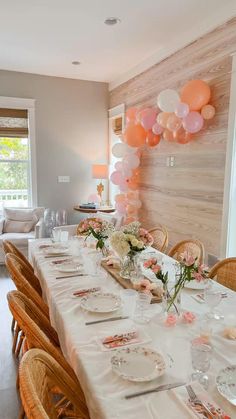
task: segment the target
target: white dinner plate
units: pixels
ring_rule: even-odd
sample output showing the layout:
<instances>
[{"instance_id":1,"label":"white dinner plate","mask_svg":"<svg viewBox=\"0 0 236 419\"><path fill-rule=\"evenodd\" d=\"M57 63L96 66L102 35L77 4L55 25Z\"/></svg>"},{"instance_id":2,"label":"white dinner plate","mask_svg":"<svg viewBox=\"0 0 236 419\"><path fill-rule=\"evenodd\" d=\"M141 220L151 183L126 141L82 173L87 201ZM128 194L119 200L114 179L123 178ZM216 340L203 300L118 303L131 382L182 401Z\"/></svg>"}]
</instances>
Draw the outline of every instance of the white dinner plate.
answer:
<instances>
[{"instance_id":1,"label":"white dinner plate","mask_svg":"<svg viewBox=\"0 0 236 419\"><path fill-rule=\"evenodd\" d=\"M225 368L221 370L216 378L216 385L218 390L220 394L224 397L231 403L235 406L236 406L236 365L234 365Z\"/></svg>"},{"instance_id":2,"label":"white dinner plate","mask_svg":"<svg viewBox=\"0 0 236 419\"><path fill-rule=\"evenodd\" d=\"M77 265L79 264L71 263L62 263L64 264L60 264L56 269L60 272L65 273L72 273L79 272L81 270L81 266Z\"/></svg>"},{"instance_id":3,"label":"white dinner plate","mask_svg":"<svg viewBox=\"0 0 236 419\"><path fill-rule=\"evenodd\" d=\"M121 377L126 380L138 382L144 382L151 381L161 376L165 373L165 363L163 358L161 354L149 348L143 347L137 347L133 348L127 348L120 350L116 351L115 355L111 357L111 362L112 370Z\"/></svg>"},{"instance_id":4,"label":"white dinner plate","mask_svg":"<svg viewBox=\"0 0 236 419\"><path fill-rule=\"evenodd\" d=\"M206 280L206 282L204 281L199 281L194 280L190 281L185 284L185 288L196 290L203 290L207 287L208 283Z\"/></svg>"},{"instance_id":5,"label":"white dinner plate","mask_svg":"<svg viewBox=\"0 0 236 419\"><path fill-rule=\"evenodd\" d=\"M59 247L55 247L49 248L44 250L44 253L49 256L52 256L63 255L67 253L69 249L67 246L61 246Z\"/></svg>"},{"instance_id":6,"label":"white dinner plate","mask_svg":"<svg viewBox=\"0 0 236 419\"><path fill-rule=\"evenodd\" d=\"M94 293L88 295L81 299L81 307L86 310L91 312L102 313L112 312L118 310L121 306L121 298L118 296L114 294L110 293Z\"/></svg>"}]
</instances>

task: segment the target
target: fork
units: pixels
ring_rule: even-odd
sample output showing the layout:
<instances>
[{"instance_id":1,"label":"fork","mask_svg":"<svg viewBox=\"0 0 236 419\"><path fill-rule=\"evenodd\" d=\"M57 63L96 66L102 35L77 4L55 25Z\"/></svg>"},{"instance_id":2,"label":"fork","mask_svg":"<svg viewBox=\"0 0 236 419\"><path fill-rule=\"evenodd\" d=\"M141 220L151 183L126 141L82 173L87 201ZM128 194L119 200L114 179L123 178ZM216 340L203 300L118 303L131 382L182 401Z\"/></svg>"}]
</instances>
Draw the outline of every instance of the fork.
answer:
<instances>
[{"instance_id":1,"label":"fork","mask_svg":"<svg viewBox=\"0 0 236 419\"><path fill-rule=\"evenodd\" d=\"M201 405L211 418L216 419L215 415L214 417L213 415L209 408L207 407L205 403L204 403L198 398L191 385L187 385L186 388L187 391L189 396L190 401L194 403L194 404L198 404Z\"/></svg>"}]
</instances>

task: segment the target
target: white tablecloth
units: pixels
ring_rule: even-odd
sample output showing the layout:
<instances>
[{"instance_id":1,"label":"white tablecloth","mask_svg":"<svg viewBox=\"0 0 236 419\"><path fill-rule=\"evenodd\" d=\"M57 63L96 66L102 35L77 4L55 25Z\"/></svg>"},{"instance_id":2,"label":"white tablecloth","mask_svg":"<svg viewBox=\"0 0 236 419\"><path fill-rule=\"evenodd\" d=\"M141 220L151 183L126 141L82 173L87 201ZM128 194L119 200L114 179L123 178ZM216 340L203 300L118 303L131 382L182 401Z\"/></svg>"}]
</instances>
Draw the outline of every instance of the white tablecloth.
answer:
<instances>
[{"instance_id":1,"label":"white tablecloth","mask_svg":"<svg viewBox=\"0 0 236 419\"><path fill-rule=\"evenodd\" d=\"M131 319L107 323L85 326L85 322L101 316L83 312L80 307L79 300L72 297L73 291L83 287L100 286L105 290L119 294L120 286L114 279L103 270L97 277L92 275L62 279L55 279L60 275L51 264L51 259L46 259L39 247L45 240L30 241L29 247L30 257L42 286L44 297L49 305L51 322L57 331L63 353L79 378L85 394L90 413L91 419L183 419L192 417L190 411L185 410L183 405L173 390L156 394L152 394L128 400L124 399L124 395L140 390L154 387L160 384L178 381L188 381L192 371L190 352L190 340L197 336L199 325L198 321L193 325L180 324L171 328L165 327L160 313L160 304L150 305L150 316L153 316L150 322L144 326L136 325ZM109 335L114 332L135 328L143 331L150 336L151 342L146 345L163 353L168 366L166 374L162 377L149 383L134 383L123 380L111 371L110 361L113 351L106 352L102 351L97 342L97 338L102 335ZM236 409L218 393L214 380L217 373L220 369L231 364L236 364L236 342L228 341L220 336L224 326L224 321L214 322L214 334L212 341L214 352L209 373L210 379L209 394L232 418L236 418ZM198 303L191 297L196 291L185 289L182 293L182 305L184 309L195 312L199 319L207 310L206 305ZM222 300L218 308L225 315L231 312L235 312L236 294L228 289L228 298ZM84 270L90 273L94 254L87 249L83 249ZM173 260L165 256L166 266L170 268ZM76 253L74 241L72 251Z\"/></svg>"}]
</instances>

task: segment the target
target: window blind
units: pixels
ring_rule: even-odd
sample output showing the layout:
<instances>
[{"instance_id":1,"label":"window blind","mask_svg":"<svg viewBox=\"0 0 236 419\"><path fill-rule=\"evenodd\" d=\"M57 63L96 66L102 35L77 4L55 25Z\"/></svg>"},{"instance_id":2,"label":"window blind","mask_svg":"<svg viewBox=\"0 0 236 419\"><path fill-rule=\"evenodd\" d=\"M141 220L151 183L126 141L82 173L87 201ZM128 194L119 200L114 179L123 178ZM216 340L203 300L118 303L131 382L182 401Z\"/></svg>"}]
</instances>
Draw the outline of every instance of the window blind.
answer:
<instances>
[{"instance_id":1,"label":"window blind","mask_svg":"<svg viewBox=\"0 0 236 419\"><path fill-rule=\"evenodd\" d=\"M28 137L28 114L27 110L21 109L14 109L0 108L0 136L13 137Z\"/></svg>"}]
</instances>

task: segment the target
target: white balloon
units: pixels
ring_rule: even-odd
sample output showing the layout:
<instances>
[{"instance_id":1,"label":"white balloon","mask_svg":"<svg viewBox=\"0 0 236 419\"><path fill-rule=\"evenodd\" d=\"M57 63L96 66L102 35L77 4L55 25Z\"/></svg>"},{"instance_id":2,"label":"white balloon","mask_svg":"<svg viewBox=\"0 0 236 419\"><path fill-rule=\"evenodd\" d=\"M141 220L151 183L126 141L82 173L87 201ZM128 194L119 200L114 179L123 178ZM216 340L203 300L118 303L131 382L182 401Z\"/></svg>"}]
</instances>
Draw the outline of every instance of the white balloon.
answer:
<instances>
[{"instance_id":1,"label":"white balloon","mask_svg":"<svg viewBox=\"0 0 236 419\"><path fill-rule=\"evenodd\" d=\"M178 103L180 102L180 98L178 94L175 90L171 89L168 89L161 91L157 98L157 104L161 111L166 112L174 112L176 108Z\"/></svg>"},{"instance_id":2,"label":"white balloon","mask_svg":"<svg viewBox=\"0 0 236 419\"><path fill-rule=\"evenodd\" d=\"M125 155L123 159L123 171L125 167L127 167L131 169L135 169L140 165L140 161L139 157L135 154L130 154L132 153Z\"/></svg>"},{"instance_id":3,"label":"white balloon","mask_svg":"<svg viewBox=\"0 0 236 419\"><path fill-rule=\"evenodd\" d=\"M129 151L128 147L131 148L124 143L116 143L112 148L112 155L113 153L114 157L121 158L125 156Z\"/></svg>"}]
</instances>

